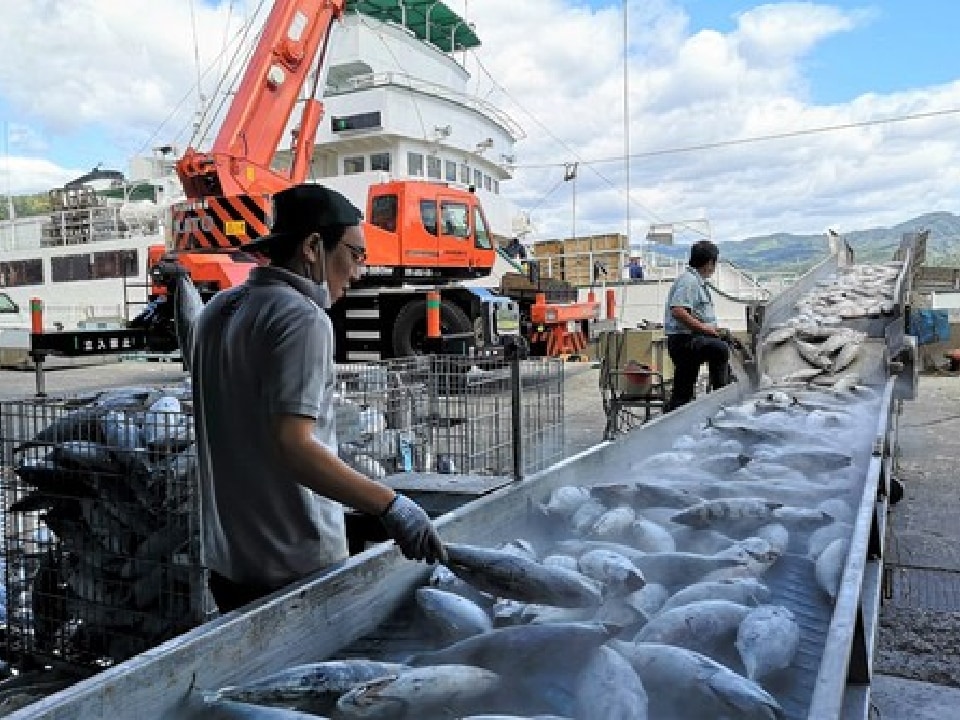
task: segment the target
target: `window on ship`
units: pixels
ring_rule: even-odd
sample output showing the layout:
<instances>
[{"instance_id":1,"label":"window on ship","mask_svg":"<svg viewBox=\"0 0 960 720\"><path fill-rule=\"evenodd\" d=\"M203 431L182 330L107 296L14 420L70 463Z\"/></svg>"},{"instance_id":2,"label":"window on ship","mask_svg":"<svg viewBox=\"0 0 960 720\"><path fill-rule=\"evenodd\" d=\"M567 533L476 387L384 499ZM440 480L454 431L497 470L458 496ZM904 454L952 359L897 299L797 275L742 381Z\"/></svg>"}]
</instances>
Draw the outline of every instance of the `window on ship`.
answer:
<instances>
[{"instance_id":1,"label":"window on ship","mask_svg":"<svg viewBox=\"0 0 960 720\"><path fill-rule=\"evenodd\" d=\"M363 173L365 168L365 160L364 156L352 156L344 158L344 175Z\"/></svg>"},{"instance_id":2,"label":"window on ship","mask_svg":"<svg viewBox=\"0 0 960 720\"><path fill-rule=\"evenodd\" d=\"M385 171L389 172L391 168L391 157L390 153L374 153L370 155L370 166L372 171Z\"/></svg>"},{"instance_id":3,"label":"window on ship","mask_svg":"<svg viewBox=\"0 0 960 720\"><path fill-rule=\"evenodd\" d=\"M419 153L408 152L408 175L412 177L422 177L424 173L423 164L423 155Z\"/></svg>"},{"instance_id":4,"label":"window on ship","mask_svg":"<svg viewBox=\"0 0 960 720\"><path fill-rule=\"evenodd\" d=\"M44 283L43 264L40 258L34 259L0 262L0 287L14 287L30 285L40 285Z\"/></svg>"}]
</instances>

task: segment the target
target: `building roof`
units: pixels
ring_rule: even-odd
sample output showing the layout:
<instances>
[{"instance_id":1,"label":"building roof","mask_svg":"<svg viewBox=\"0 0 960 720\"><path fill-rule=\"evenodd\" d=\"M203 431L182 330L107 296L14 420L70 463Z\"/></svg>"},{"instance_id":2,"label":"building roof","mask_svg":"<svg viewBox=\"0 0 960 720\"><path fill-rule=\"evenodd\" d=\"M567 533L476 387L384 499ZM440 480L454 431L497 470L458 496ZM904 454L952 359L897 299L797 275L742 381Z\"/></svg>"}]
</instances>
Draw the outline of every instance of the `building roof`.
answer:
<instances>
[{"instance_id":1,"label":"building roof","mask_svg":"<svg viewBox=\"0 0 960 720\"><path fill-rule=\"evenodd\" d=\"M445 52L452 52L472 48L481 45L472 25L452 10L444 3L433 0L348 0L345 8L349 11L355 11L375 18L382 21L390 21L405 26L415 34L418 39L429 41Z\"/></svg>"}]
</instances>

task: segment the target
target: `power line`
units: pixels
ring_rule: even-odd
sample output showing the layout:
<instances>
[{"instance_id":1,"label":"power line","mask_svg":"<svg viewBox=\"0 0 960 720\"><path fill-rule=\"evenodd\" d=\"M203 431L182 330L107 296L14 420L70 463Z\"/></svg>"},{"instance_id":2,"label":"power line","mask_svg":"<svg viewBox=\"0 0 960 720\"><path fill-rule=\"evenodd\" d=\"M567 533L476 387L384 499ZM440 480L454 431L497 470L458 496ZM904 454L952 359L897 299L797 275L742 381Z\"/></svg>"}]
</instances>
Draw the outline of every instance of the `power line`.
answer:
<instances>
[{"instance_id":1,"label":"power line","mask_svg":"<svg viewBox=\"0 0 960 720\"><path fill-rule=\"evenodd\" d=\"M864 121L838 124L765 135L727 140L634 153L630 155L630 159L645 158L700 151L754 143L827 133L844 130L899 123L944 116L960 114L960 108L954 108ZM563 162L555 163L525 164L516 164L515 168L530 169L542 169L564 166ZM624 162L622 157L610 157L592 160L581 160L581 164L590 165Z\"/></svg>"}]
</instances>

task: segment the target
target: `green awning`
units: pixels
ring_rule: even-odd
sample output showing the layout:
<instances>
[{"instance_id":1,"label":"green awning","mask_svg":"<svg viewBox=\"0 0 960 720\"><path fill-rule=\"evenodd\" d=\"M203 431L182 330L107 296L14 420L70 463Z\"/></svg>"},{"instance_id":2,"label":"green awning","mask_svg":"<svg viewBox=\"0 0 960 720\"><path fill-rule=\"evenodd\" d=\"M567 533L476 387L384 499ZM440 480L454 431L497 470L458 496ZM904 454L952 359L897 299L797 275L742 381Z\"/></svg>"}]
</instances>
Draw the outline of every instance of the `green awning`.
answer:
<instances>
[{"instance_id":1,"label":"green awning","mask_svg":"<svg viewBox=\"0 0 960 720\"><path fill-rule=\"evenodd\" d=\"M346 7L347 11L356 11L382 21L390 21L403 25L412 31L420 40L428 40L446 53L473 48L479 46L480 42L473 29L462 17L455 13L444 3L437 0L348 0Z\"/></svg>"}]
</instances>

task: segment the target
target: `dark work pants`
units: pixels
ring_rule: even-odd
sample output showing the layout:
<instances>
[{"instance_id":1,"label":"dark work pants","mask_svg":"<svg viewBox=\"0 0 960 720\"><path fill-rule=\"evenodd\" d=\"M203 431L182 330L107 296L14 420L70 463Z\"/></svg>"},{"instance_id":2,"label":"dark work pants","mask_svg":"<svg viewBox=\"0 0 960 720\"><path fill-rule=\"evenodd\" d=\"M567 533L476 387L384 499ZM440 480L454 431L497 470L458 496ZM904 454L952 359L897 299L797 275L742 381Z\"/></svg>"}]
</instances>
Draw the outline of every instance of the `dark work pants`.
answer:
<instances>
[{"instance_id":1,"label":"dark work pants","mask_svg":"<svg viewBox=\"0 0 960 720\"><path fill-rule=\"evenodd\" d=\"M729 355L729 348L723 340L712 336L683 334L673 334L667 336L667 345L668 353L674 366L674 373L671 397L663 411L667 412L690 402L694 396L695 387L701 364L708 363L711 388L717 389L727 384L729 373L728 367Z\"/></svg>"},{"instance_id":2,"label":"dark work pants","mask_svg":"<svg viewBox=\"0 0 960 720\"><path fill-rule=\"evenodd\" d=\"M208 586L221 614L232 611L271 593L273 589L261 586L238 584L215 572L209 571Z\"/></svg>"}]
</instances>

